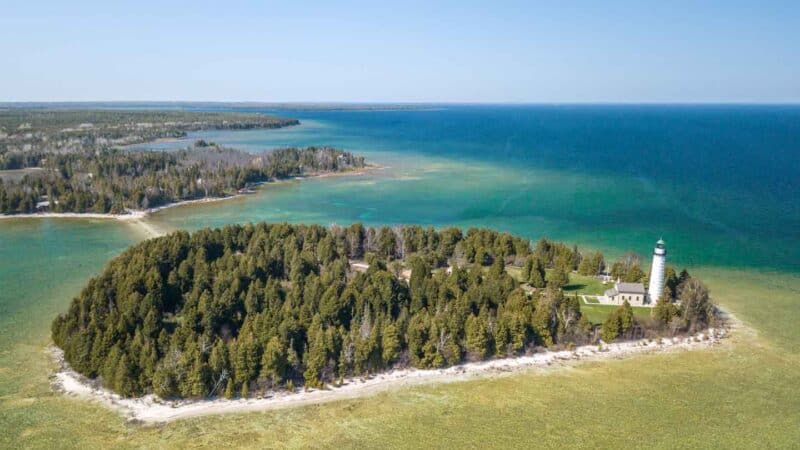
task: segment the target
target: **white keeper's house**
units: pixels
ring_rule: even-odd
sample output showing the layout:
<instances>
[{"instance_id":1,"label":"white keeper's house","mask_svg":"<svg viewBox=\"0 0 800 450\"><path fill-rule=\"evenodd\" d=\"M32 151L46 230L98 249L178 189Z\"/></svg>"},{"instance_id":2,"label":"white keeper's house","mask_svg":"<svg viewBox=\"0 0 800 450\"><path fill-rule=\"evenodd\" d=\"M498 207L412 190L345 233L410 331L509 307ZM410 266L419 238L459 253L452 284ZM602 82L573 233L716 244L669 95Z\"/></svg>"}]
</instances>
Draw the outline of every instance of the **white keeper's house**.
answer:
<instances>
[{"instance_id":1,"label":"white keeper's house","mask_svg":"<svg viewBox=\"0 0 800 450\"><path fill-rule=\"evenodd\" d=\"M645 306L646 294L643 283L634 283L616 282L614 288L605 291L604 295L605 299L604 303L621 305L626 301L633 306Z\"/></svg>"},{"instance_id":2,"label":"white keeper's house","mask_svg":"<svg viewBox=\"0 0 800 450\"><path fill-rule=\"evenodd\" d=\"M664 274L666 262L666 252L664 240L659 239L654 250L650 276L649 289L646 291L642 283L629 283L616 281L614 288L605 291L604 295L597 298L601 303L621 305L626 301L632 306L646 306L650 307L654 306L661 295L664 287Z\"/></svg>"}]
</instances>

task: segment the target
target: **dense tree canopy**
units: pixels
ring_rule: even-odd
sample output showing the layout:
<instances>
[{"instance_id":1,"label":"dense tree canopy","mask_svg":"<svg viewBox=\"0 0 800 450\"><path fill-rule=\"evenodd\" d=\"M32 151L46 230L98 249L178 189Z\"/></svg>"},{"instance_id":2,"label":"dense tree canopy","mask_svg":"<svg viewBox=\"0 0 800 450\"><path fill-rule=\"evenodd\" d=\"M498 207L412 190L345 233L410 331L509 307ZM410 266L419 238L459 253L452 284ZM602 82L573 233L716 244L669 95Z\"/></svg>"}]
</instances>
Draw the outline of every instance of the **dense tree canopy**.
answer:
<instances>
[{"instance_id":1,"label":"dense tree canopy","mask_svg":"<svg viewBox=\"0 0 800 450\"><path fill-rule=\"evenodd\" d=\"M52 337L74 369L127 396L153 392L163 397L247 396L264 390L302 385L315 387L347 377L377 372L395 366L434 368L497 356L515 355L538 346L592 342L596 331L581 313L579 300L552 285L527 293L505 270L506 263L535 261L528 274L540 273L539 266L573 269L581 263L577 249L543 241L532 250L527 240L485 229L435 229L412 226L374 229L355 224L346 228L262 223L175 233L138 244L110 262L104 272L90 281L67 311L53 322ZM692 296L690 320L701 325L708 299L699 286L683 287L681 296ZM619 332L634 325L630 314L620 314L615 323ZM354 271L353 260L366 261L368 269Z\"/></svg>"},{"instance_id":2,"label":"dense tree canopy","mask_svg":"<svg viewBox=\"0 0 800 450\"><path fill-rule=\"evenodd\" d=\"M278 128L300 124L298 120L257 113L213 112L170 110L79 109L11 107L0 109L0 170L41 166L42 160L53 154L76 153L90 153L127 145L148 142L160 138L181 138L191 131L215 129L220 130L236 130L266 128Z\"/></svg>"},{"instance_id":3,"label":"dense tree canopy","mask_svg":"<svg viewBox=\"0 0 800 450\"><path fill-rule=\"evenodd\" d=\"M37 203L45 202L48 210L55 212L73 212L122 213L128 209L145 209L189 199L226 196L255 183L295 176L355 169L365 167L364 159L348 152L326 147L289 148L255 154L251 154L199 141L194 147L176 152L105 150L87 153L49 154L43 162L42 170L16 181L0 182L0 214L29 213L37 211Z\"/></svg>"}]
</instances>

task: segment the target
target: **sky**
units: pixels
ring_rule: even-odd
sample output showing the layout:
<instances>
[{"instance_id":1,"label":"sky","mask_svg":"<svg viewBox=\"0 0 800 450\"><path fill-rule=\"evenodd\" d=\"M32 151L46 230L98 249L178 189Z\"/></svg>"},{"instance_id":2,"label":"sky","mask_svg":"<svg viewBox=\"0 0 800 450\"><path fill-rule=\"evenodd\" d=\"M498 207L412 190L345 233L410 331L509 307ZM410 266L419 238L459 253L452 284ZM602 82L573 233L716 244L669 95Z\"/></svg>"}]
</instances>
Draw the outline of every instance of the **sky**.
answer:
<instances>
[{"instance_id":1,"label":"sky","mask_svg":"<svg viewBox=\"0 0 800 450\"><path fill-rule=\"evenodd\" d=\"M689 1L534 1L372 2L242 1L100 1L0 0L0 102L29 101L213 101L314 102L639 103L800 103L800 1Z\"/></svg>"}]
</instances>

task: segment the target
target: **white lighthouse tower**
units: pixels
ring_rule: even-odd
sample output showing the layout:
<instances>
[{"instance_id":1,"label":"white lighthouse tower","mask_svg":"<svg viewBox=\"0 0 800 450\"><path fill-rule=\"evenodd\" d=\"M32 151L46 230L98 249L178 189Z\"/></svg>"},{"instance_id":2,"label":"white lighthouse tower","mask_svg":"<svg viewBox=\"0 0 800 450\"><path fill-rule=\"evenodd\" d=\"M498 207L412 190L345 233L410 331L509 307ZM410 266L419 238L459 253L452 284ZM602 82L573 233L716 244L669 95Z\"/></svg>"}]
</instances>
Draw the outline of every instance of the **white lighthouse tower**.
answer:
<instances>
[{"instance_id":1,"label":"white lighthouse tower","mask_svg":"<svg viewBox=\"0 0 800 450\"><path fill-rule=\"evenodd\" d=\"M665 242L661 239L659 239L654 250L649 283L648 296L651 304L655 304L661 296L663 292L665 271L666 255Z\"/></svg>"}]
</instances>

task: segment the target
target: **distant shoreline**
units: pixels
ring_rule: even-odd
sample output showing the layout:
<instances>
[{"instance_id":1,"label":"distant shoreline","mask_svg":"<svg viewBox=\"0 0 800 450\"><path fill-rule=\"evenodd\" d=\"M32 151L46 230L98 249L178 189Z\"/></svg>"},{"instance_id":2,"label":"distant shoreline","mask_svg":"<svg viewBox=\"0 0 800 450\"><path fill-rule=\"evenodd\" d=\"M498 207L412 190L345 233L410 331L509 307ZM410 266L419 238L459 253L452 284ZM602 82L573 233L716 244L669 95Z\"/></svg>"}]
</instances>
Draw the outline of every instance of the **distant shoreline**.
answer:
<instances>
[{"instance_id":1,"label":"distant shoreline","mask_svg":"<svg viewBox=\"0 0 800 450\"><path fill-rule=\"evenodd\" d=\"M97 213L54 212L11 214L0 214L0 220L25 219L45 219L49 218L64 219L110 219L122 221L135 221L143 219L150 215L166 209L188 205L210 203L243 197L251 194L234 194L226 196L183 200L142 210L131 210L127 213L123 214ZM366 167L349 171L316 173L271 181L257 183L251 187L257 188L268 185L295 180L318 178L326 178L342 176L356 176L365 174L370 171L383 169L385 166L373 165L367 165Z\"/></svg>"},{"instance_id":2,"label":"distant shoreline","mask_svg":"<svg viewBox=\"0 0 800 450\"><path fill-rule=\"evenodd\" d=\"M445 383L503 376L530 370L543 370L568 366L585 361L596 361L612 359L624 359L638 355L711 348L729 335L729 330L725 327L716 329L711 328L692 336L668 338L656 340L640 340L598 345L584 345L571 350L538 352L531 355L471 362L440 369L424 369L402 368L367 376L347 379L339 386L329 385L322 389L296 389L292 392L284 391L271 391L253 398L239 399L163 400L152 394L139 398L125 398L100 386L96 380L90 380L71 369L64 359L62 350L56 347L48 348L58 367L50 382L54 389L67 395L91 400L116 410L130 420L148 423L163 423L193 417L221 414L273 410L367 396L397 388L436 383Z\"/></svg>"}]
</instances>

